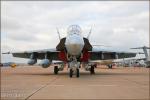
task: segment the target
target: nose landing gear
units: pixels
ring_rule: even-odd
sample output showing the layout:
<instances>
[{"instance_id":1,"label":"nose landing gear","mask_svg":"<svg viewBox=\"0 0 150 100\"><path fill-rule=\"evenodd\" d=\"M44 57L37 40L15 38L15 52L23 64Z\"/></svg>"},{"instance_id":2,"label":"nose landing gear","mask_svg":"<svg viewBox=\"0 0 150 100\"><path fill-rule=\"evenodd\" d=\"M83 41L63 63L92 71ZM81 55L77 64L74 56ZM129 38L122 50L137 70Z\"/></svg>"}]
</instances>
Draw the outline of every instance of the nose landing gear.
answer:
<instances>
[{"instance_id":1,"label":"nose landing gear","mask_svg":"<svg viewBox=\"0 0 150 100\"><path fill-rule=\"evenodd\" d=\"M77 62L76 58L74 56L73 59L69 64L68 67L70 68L69 75L71 77L74 75L72 74L76 74L77 79L80 75L80 71L79 70L80 66L80 62Z\"/></svg>"},{"instance_id":2,"label":"nose landing gear","mask_svg":"<svg viewBox=\"0 0 150 100\"><path fill-rule=\"evenodd\" d=\"M76 70L70 69L69 74L70 78L72 78L72 77L75 72L77 79L80 75L79 68L76 68Z\"/></svg>"},{"instance_id":3,"label":"nose landing gear","mask_svg":"<svg viewBox=\"0 0 150 100\"><path fill-rule=\"evenodd\" d=\"M77 68L76 71L76 77L78 78L80 75L79 68Z\"/></svg>"},{"instance_id":4,"label":"nose landing gear","mask_svg":"<svg viewBox=\"0 0 150 100\"><path fill-rule=\"evenodd\" d=\"M70 69L69 76L72 77L73 75L73 71L74 70Z\"/></svg>"}]
</instances>

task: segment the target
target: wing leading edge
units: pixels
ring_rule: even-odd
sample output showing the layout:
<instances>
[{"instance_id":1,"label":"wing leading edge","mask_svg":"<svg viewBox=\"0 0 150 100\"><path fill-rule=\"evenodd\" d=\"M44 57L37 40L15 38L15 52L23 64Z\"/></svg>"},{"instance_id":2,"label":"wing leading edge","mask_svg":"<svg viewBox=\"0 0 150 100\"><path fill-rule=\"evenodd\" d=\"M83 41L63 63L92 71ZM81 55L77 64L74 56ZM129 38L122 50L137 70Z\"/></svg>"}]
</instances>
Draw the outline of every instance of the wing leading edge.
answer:
<instances>
[{"instance_id":1,"label":"wing leading edge","mask_svg":"<svg viewBox=\"0 0 150 100\"><path fill-rule=\"evenodd\" d=\"M59 58L58 54L59 56L59 51L57 51L54 49L45 49L43 50L35 50L31 51L17 52L11 52L13 53L8 52L7 54L11 54L14 56L12 57L26 58L30 58L31 54L37 55L36 56L36 58L39 59L44 59L45 58L45 54L47 54L47 59L54 60L59 60L58 56ZM4 54L6 54L5 52Z\"/></svg>"},{"instance_id":2,"label":"wing leading edge","mask_svg":"<svg viewBox=\"0 0 150 100\"><path fill-rule=\"evenodd\" d=\"M109 50L110 51L106 50L92 50L91 52L90 50L90 55L91 53L90 58L92 60L103 60L116 59L126 58L135 57L137 53L127 52L123 52L119 51L121 52L117 51L115 51L111 50L113 51Z\"/></svg>"}]
</instances>

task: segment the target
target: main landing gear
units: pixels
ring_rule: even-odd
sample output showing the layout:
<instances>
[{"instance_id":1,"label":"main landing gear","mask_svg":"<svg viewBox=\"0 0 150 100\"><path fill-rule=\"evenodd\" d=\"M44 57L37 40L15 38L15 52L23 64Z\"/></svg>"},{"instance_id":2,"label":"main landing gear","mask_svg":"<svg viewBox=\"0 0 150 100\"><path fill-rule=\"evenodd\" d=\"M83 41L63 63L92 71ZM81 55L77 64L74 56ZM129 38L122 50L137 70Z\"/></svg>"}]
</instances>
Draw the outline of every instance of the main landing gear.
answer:
<instances>
[{"instance_id":1,"label":"main landing gear","mask_svg":"<svg viewBox=\"0 0 150 100\"><path fill-rule=\"evenodd\" d=\"M58 68L58 66L54 66L54 74L58 74L59 71L63 71L64 67L63 63L62 66L61 64Z\"/></svg>"},{"instance_id":2,"label":"main landing gear","mask_svg":"<svg viewBox=\"0 0 150 100\"><path fill-rule=\"evenodd\" d=\"M91 65L90 72L91 74L95 74L95 66L93 65Z\"/></svg>"},{"instance_id":3,"label":"main landing gear","mask_svg":"<svg viewBox=\"0 0 150 100\"><path fill-rule=\"evenodd\" d=\"M54 74L58 74L59 68L58 70L58 66L54 66Z\"/></svg>"},{"instance_id":4,"label":"main landing gear","mask_svg":"<svg viewBox=\"0 0 150 100\"><path fill-rule=\"evenodd\" d=\"M82 67L84 67L86 71L89 71L91 75L94 74L95 74L95 68L98 66L95 64L90 64L86 63L82 65L84 66Z\"/></svg>"}]
</instances>

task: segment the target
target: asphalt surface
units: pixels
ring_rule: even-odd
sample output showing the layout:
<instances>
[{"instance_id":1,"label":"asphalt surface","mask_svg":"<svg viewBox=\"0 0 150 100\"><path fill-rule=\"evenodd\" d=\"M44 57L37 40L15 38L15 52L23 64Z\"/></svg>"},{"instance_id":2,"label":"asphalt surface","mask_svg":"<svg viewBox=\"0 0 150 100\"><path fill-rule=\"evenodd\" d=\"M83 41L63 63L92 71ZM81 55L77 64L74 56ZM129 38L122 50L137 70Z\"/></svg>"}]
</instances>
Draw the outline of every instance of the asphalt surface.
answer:
<instances>
[{"instance_id":1,"label":"asphalt surface","mask_svg":"<svg viewBox=\"0 0 150 100\"><path fill-rule=\"evenodd\" d=\"M68 74L68 70L66 69L58 74L59 75L54 75L53 72L53 67L47 68L45 69L38 66L30 67L32 66L19 66L21 67L11 68L1 68L1 99L150 99L149 94L149 77L150 69L148 68L124 68L120 67L118 68L108 69L104 67L96 69L96 74L94 75L90 75L90 73L86 71L82 70L80 70L80 77L78 78L74 77L70 78Z\"/></svg>"}]
</instances>

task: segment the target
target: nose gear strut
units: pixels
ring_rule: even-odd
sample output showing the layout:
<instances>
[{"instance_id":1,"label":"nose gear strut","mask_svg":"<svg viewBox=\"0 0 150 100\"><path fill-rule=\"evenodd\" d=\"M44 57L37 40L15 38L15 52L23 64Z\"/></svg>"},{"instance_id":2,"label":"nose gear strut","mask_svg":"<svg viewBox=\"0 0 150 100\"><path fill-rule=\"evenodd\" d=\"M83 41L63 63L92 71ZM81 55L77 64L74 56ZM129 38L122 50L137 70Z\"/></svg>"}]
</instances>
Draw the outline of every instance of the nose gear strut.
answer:
<instances>
[{"instance_id":1,"label":"nose gear strut","mask_svg":"<svg viewBox=\"0 0 150 100\"><path fill-rule=\"evenodd\" d=\"M80 61L79 63L74 55L73 57L70 58L70 61L68 67L70 68L69 75L71 77L74 75L72 74L76 74L76 77L79 77L80 75L79 69L80 65Z\"/></svg>"}]
</instances>

